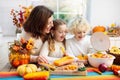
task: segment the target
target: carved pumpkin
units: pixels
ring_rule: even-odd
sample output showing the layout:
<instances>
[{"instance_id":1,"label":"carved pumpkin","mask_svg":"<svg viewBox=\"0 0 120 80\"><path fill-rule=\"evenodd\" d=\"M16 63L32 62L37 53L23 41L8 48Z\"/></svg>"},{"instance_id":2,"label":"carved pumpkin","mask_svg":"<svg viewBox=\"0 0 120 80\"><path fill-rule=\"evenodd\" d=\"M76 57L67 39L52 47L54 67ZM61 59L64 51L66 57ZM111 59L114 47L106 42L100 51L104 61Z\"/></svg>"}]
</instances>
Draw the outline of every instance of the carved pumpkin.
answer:
<instances>
[{"instance_id":1,"label":"carved pumpkin","mask_svg":"<svg viewBox=\"0 0 120 80\"><path fill-rule=\"evenodd\" d=\"M105 32L106 28L103 26L95 26L92 31L93 33L98 32Z\"/></svg>"},{"instance_id":2,"label":"carved pumpkin","mask_svg":"<svg viewBox=\"0 0 120 80\"><path fill-rule=\"evenodd\" d=\"M20 65L17 69L17 73L18 72L20 76L23 76L28 73L36 72L37 70L37 66L33 64L22 64L24 65Z\"/></svg>"},{"instance_id":3,"label":"carved pumpkin","mask_svg":"<svg viewBox=\"0 0 120 80\"><path fill-rule=\"evenodd\" d=\"M20 65L24 64L28 64L30 60L30 54L28 53L25 54L17 52L15 53L10 52L9 56L9 60L11 65L16 68Z\"/></svg>"}]
</instances>

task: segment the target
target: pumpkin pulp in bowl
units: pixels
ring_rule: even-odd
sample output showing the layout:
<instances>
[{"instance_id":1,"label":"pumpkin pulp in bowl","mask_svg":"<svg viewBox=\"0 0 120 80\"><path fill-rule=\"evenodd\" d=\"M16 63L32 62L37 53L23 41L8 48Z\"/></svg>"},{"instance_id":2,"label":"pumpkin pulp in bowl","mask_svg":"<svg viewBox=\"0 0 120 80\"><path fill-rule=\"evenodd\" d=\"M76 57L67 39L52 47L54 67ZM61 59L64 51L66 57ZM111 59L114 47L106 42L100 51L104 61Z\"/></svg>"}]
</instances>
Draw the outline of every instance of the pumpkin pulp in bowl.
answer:
<instances>
[{"instance_id":1,"label":"pumpkin pulp in bowl","mask_svg":"<svg viewBox=\"0 0 120 80\"><path fill-rule=\"evenodd\" d=\"M115 58L113 55L102 53L95 53L93 54L88 54L88 61L90 65L94 67L98 67L99 65L103 63L107 65L107 66L111 66L112 65Z\"/></svg>"},{"instance_id":2,"label":"pumpkin pulp in bowl","mask_svg":"<svg viewBox=\"0 0 120 80\"><path fill-rule=\"evenodd\" d=\"M87 64L88 58L88 56L86 55L79 55L76 57L80 60L77 61L78 63L81 62L85 64Z\"/></svg>"}]
</instances>

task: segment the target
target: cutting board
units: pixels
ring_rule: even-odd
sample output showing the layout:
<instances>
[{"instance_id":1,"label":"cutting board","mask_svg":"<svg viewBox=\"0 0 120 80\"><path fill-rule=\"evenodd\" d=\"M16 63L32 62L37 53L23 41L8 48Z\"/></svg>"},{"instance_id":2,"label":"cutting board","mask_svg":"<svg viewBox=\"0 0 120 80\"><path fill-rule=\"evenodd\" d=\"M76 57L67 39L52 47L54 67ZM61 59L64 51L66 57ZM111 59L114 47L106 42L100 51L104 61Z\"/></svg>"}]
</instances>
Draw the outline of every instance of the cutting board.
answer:
<instances>
[{"instance_id":1,"label":"cutting board","mask_svg":"<svg viewBox=\"0 0 120 80\"><path fill-rule=\"evenodd\" d=\"M86 76L87 74L87 70L83 71L53 71L49 73L52 75L77 75Z\"/></svg>"}]
</instances>

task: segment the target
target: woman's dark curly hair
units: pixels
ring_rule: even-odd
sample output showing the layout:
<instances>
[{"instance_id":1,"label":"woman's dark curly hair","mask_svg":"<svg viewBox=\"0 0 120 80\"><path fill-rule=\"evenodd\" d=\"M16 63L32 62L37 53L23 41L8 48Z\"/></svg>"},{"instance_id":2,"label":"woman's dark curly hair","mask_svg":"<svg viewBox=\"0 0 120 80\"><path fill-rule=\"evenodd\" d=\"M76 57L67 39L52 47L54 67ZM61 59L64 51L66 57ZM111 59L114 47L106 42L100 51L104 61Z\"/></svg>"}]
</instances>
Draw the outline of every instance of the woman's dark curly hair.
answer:
<instances>
[{"instance_id":1,"label":"woman's dark curly hair","mask_svg":"<svg viewBox=\"0 0 120 80\"><path fill-rule=\"evenodd\" d=\"M46 28L48 21L49 18L53 15L53 11L44 6L37 6L31 11L30 15L26 21L23 25L25 27L23 27L26 32L31 33L32 37L38 38L42 36L46 36L46 34L43 34L43 30Z\"/></svg>"}]
</instances>

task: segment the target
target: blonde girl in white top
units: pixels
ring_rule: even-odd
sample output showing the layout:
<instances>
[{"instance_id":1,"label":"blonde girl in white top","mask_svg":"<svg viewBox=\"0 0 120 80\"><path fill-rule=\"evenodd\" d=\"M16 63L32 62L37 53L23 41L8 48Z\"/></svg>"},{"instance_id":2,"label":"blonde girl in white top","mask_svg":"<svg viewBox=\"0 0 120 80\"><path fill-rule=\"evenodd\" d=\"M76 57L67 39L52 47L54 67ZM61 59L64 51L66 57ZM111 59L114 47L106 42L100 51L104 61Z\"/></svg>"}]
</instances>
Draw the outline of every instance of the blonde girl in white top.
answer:
<instances>
[{"instance_id":1,"label":"blonde girl in white top","mask_svg":"<svg viewBox=\"0 0 120 80\"><path fill-rule=\"evenodd\" d=\"M75 58L76 60L77 58L77 56L82 54L86 54L89 53L89 52L91 49L92 48L90 42L90 38L88 37L86 37L87 32L90 30L90 26L87 21L83 18L79 17L78 17L72 21L71 24L70 28L69 29L70 33L74 35L72 38L66 40L66 50L67 54Z\"/></svg>"},{"instance_id":2,"label":"blonde girl in white top","mask_svg":"<svg viewBox=\"0 0 120 80\"><path fill-rule=\"evenodd\" d=\"M54 27L52 27L51 32L51 34L48 39L44 44L41 50L40 55L47 59L48 63L52 63L53 61L62 57L66 55L65 50L65 38L67 29L66 24L65 22L59 19L58 19L54 21L53 22ZM44 59L43 61L40 57L38 60L38 63L43 62L44 62Z\"/></svg>"}]
</instances>

